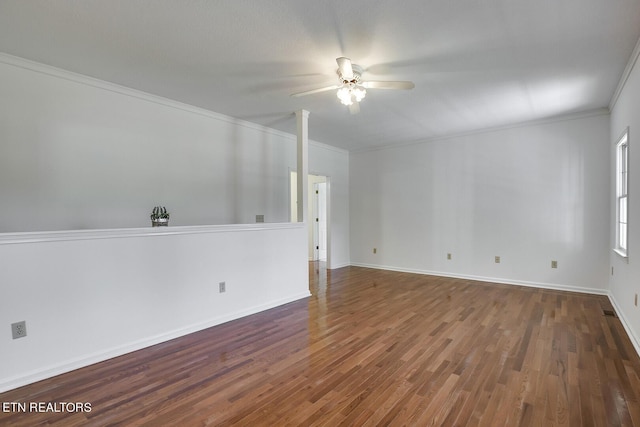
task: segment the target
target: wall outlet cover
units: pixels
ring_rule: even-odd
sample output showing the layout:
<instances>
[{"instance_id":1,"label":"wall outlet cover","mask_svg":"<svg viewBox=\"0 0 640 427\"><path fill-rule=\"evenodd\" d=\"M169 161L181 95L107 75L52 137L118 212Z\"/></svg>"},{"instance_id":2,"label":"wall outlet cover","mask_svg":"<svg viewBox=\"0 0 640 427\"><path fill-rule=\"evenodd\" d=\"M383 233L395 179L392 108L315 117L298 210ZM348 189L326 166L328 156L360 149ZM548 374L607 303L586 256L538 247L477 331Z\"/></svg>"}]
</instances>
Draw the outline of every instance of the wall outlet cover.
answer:
<instances>
[{"instance_id":1,"label":"wall outlet cover","mask_svg":"<svg viewBox=\"0 0 640 427\"><path fill-rule=\"evenodd\" d=\"M27 336L26 321L22 321L11 324L12 336L13 340L14 339L22 338Z\"/></svg>"}]
</instances>

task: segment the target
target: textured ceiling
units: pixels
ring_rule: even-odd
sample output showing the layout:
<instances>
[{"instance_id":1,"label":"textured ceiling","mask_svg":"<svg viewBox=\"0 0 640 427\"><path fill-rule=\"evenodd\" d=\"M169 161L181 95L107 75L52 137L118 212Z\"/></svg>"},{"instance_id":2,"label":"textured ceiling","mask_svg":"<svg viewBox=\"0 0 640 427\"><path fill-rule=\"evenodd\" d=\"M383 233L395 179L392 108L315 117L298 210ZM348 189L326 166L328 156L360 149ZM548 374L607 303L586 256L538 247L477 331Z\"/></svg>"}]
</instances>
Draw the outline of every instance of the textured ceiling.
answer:
<instances>
[{"instance_id":1,"label":"textured ceiling","mask_svg":"<svg viewBox=\"0 0 640 427\"><path fill-rule=\"evenodd\" d=\"M300 0L181 0L0 0L0 51L119 84L295 134L294 110L310 110L309 132L311 139L350 150L421 140L607 107L640 34L640 0L446 0L436 1L414 0L393 1L379 0L322 1ZM294 99L289 94L337 83L335 57L346 56L365 69L364 78L376 80L412 80L416 86L412 91L369 90L358 114L352 116L331 91Z\"/></svg>"}]
</instances>

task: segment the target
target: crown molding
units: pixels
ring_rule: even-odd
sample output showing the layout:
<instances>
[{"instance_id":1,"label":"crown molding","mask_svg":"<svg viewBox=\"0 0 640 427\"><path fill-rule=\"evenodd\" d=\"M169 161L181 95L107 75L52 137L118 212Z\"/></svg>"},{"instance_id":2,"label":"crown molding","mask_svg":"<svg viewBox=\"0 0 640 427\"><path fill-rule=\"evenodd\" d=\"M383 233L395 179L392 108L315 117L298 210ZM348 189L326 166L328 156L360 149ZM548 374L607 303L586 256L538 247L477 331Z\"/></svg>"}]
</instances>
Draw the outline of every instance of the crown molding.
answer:
<instances>
[{"instance_id":1,"label":"crown molding","mask_svg":"<svg viewBox=\"0 0 640 427\"><path fill-rule=\"evenodd\" d=\"M599 108L596 109L573 113L566 114L533 120L515 123L506 125L480 129L448 135L440 136L401 143L391 144L375 147L353 150L350 152L355 153L384 150L419 145L427 143L439 142L464 137L489 133L525 127L535 126L568 121L600 116L605 116L610 114L609 108Z\"/></svg>"},{"instance_id":2,"label":"crown molding","mask_svg":"<svg viewBox=\"0 0 640 427\"><path fill-rule=\"evenodd\" d=\"M0 63L51 76L57 78L135 98L214 119L273 135L287 140L296 141L296 135L264 126L259 124L236 118L181 102L99 79L23 58L0 52ZM343 149L315 141L310 140L309 144L321 148L338 152L344 154L348 154L348 150ZM292 120L295 113L291 111Z\"/></svg>"},{"instance_id":3,"label":"crown molding","mask_svg":"<svg viewBox=\"0 0 640 427\"><path fill-rule=\"evenodd\" d=\"M30 60L0 52L0 63L24 69L95 88L116 93L192 113L215 119L232 123L237 123L242 121L232 117L163 97L88 76ZM258 126L249 122L244 122L251 125Z\"/></svg>"},{"instance_id":4,"label":"crown molding","mask_svg":"<svg viewBox=\"0 0 640 427\"><path fill-rule=\"evenodd\" d=\"M77 73L12 55L0 51L0 63L57 78L130 97L199 115L273 135L287 140L296 141L295 135L258 124L205 109L124 86ZM348 151L325 144L310 140L309 143L317 147L337 151L343 153L348 153ZM290 117L294 118L294 111Z\"/></svg>"},{"instance_id":5,"label":"crown molding","mask_svg":"<svg viewBox=\"0 0 640 427\"><path fill-rule=\"evenodd\" d=\"M623 90L626 83L640 56L640 38L639 38L632 53L620 79L616 89L613 95L609 104L609 111L613 110Z\"/></svg>"}]
</instances>

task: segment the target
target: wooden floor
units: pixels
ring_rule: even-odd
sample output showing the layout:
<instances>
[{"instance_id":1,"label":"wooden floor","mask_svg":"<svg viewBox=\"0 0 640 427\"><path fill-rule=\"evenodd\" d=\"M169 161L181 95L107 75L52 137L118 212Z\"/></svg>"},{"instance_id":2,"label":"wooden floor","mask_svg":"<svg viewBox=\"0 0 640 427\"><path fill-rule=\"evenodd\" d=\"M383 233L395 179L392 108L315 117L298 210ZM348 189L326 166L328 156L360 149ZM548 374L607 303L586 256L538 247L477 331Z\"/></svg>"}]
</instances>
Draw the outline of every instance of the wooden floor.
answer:
<instances>
[{"instance_id":1,"label":"wooden floor","mask_svg":"<svg viewBox=\"0 0 640 427\"><path fill-rule=\"evenodd\" d=\"M328 272L311 263L312 297L2 394L0 402L90 402L90 413L0 413L0 425L34 426L39 425L163 425L174 426L207 425L275 426L348 425L573 426L640 426L640 360L617 318L603 315L603 310L613 310L606 297L351 267Z\"/></svg>"}]
</instances>

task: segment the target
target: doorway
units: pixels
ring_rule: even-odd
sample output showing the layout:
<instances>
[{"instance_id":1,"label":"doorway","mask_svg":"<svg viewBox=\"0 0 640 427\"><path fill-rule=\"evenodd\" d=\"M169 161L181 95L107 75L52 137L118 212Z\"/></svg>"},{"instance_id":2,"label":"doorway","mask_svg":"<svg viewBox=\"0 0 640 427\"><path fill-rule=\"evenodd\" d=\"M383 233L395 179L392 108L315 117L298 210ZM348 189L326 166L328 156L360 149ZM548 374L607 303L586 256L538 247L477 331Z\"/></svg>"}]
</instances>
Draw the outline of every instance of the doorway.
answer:
<instances>
[{"instance_id":1,"label":"doorway","mask_svg":"<svg viewBox=\"0 0 640 427\"><path fill-rule=\"evenodd\" d=\"M321 175L308 174L308 200L309 204L307 212L309 217L307 222L308 226L308 255L309 261L319 261L328 263L330 258L330 223L329 219L330 213L329 207L330 207L329 201L330 181L329 177ZM297 222L297 175L296 171L290 171L290 218L291 222Z\"/></svg>"},{"instance_id":2,"label":"doorway","mask_svg":"<svg viewBox=\"0 0 640 427\"><path fill-rule=\"evenodd\" d=\"M327 255L327 237L326 233L327 229L326 214L326 181L324 182L318 182L314 183L314 193L310 196L312 197L313 213L311 216L313 228L313 246L314 254L312 260L326 261Z\"/></svg>"}]
</instances>

